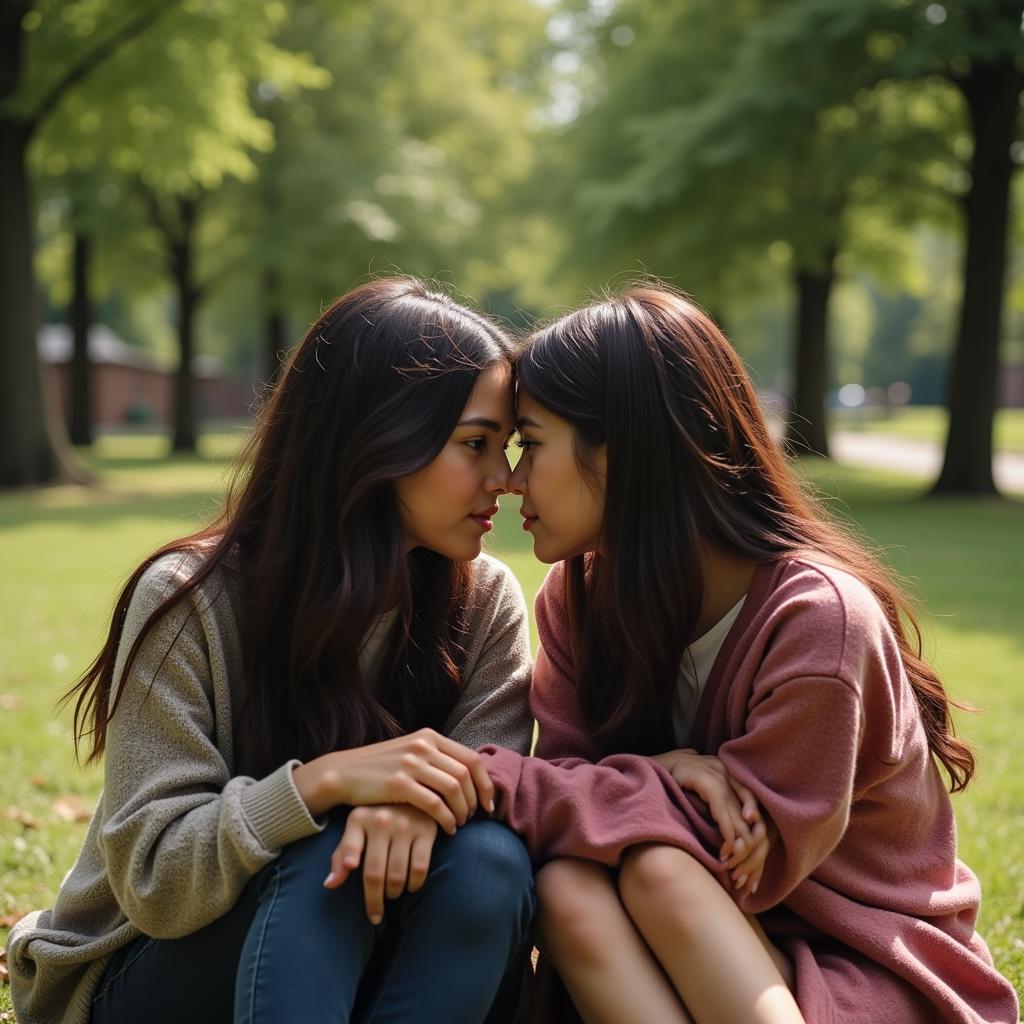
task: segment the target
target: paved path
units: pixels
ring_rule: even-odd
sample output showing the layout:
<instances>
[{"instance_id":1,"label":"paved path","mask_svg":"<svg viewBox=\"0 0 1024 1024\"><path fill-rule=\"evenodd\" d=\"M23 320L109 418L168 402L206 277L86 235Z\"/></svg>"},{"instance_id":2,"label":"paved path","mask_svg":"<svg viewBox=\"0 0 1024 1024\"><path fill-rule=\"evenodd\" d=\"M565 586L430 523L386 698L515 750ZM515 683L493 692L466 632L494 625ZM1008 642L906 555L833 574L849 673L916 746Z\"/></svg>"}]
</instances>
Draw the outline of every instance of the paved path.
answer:
<instances>
[{"instance_id":1,"label":"paved path","mask_svg":"<svg viewBox=\"0 0 1024 1024\"><path fill-rule=\"evenodd\" d=\"M840 463L901 471L913 476L936 480L941 467L942 445L930 441L869 432L837 431L830 435L831 454ZM1024 453L1001 452L995 455L993 469L997 485L1003 493L1024 494Z\"/></svg>"}]
</instances>

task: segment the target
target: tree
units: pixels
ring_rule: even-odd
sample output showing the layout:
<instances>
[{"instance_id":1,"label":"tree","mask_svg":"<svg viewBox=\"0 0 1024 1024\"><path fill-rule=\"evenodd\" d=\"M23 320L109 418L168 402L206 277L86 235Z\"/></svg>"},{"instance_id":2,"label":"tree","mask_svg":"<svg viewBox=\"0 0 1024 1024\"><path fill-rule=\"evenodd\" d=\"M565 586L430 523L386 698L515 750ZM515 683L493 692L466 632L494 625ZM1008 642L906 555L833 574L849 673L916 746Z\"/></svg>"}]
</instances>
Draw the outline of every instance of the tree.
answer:
<instances>
[{"instance_id":1,"label":"tree","mask_svg":"<svg viewBox=\"0 0 1024 1024\"><path fill-rule=\"evenodd\" d=\"M499 282L504 253L494 242L498 232L510 232L513 214L506 199L510 187L529 172L536 143L528 119L539 98L539 54L547 47L544 12L527 0L467 5L450 0L435 2L428 20L415 0L383 0L377 4L330 9L312 4L298 10L282 36L281 45L308 52L331 75L331 89L288 94L268 75L256 88L255 109L275 128L276 147L255 156L259 175L229 184L224 194L225 241L239 257L221 304L236 306L239 320L257 310L266 376L271 378L292 338L289 325L310 322L324 303L370 273L398 271L452 278L477 295Z\"/></svg>"},{"instance_id":2,"label":"tree","mask_svg":"<svg viewBox=\"0 0 1024 1024\"><path fill-rule=\"evenodd\" d=\"M951 161L949 96L934 87L884 84L883 58L873 37L881 16L868 5L838 6L819 0L782 6L766 2L748 5L725 30L726 16L711 2L693 4L671 22L643 0L621 7L611 37L627 25L639 41L657 33L656 40L625 58L645 86L629 92L646 98L646 109L616 110L608 117L598 105L591 116L606 131L618 124L624 143L614 175L590 184L586 194L591 212L604 211L602 223L621 225L617 233L673 259L685 270L684 280L708 281L713 310L757 280L767 253L788 266L795 300L793 406L788 438L794 451L828 454L824 399L828 385L828 309L837 272L854 258L891 259L876 234L870 245L861 243L861 225L883 210L895 225L911 223L942 193L942 176ZM670 80L670 65L690 72L659 95L653 83Z\"/></svg>"},{"instance_id":3,"label":"tree","mask_svg":"<svg viewBox=\"0 0 1024 1024\"><path fill-rule=\"evenodd\" d=\"M10 0L0 11L0 222L6 226L0 236L0 307L5 311L0 339L0 449L0 487L39 483L78 476L66 450L66 435L44 398L36 348L37 316L32 255L32 199L28 165L29 146L65 97L152 26L174 3L121 4L120 9L86 12L101 23L87 33L66 31L75 15L59 17L61 5L53 2L34 5L26 0ZM62 25L40 46L43 26Z\"/></svg>"},{"instance_id":4,"label":"tree","mask_svg":"<svg viewBox=\"0 0 1024 1024\"><path fill-rule=\"evenodd\" d=\"M276 48L271 40L287 11L272 0L223 0L215 5L191 0L141 4L118 0L43 0L35 6L23 1L5 7L0 44L10 59L0 93L0 193L0 215L15 228L5 234L0 283L11 317L0 338L0 356L8 361L13 401L0 401L0 436L10 441L0 449L0 485L51 481L59 474L58 447L46 431L35 348L34 284L31 260L31 200L26 163L31 140L70 170L102 164L157 189L186 195L193 186L213 187L226 176L252 172L248 149L273 144L269 126L253 113L249 100L249 82L269 72L286 84L308 82L317 72L308 59ZM148 31L160 19L161 33Z\"/></svg>"},{"instance_id":5,"label":"tree","mask_svg":"<svg viewBox=\"0 0 1024 1024\"><path fill-rule=\"evenodd\" d=\"M996 494L992 470L993 426L997 397L997 380L1005 298L1011 183L1015 168L1011 147L1021 139L1021 95L1024 88L1024 47L1021 30L1024 7L1018 0L962 0L958 3L917 7L916 14L932 31L909 39L905 65L909 71L941 73L951 81L964 97L973 143L969 164L970 183L963 205L966 238L963 263L963 293L955 345L949 372L949 428L942 467L934 494Z\"/></svg>"}]
</instances>

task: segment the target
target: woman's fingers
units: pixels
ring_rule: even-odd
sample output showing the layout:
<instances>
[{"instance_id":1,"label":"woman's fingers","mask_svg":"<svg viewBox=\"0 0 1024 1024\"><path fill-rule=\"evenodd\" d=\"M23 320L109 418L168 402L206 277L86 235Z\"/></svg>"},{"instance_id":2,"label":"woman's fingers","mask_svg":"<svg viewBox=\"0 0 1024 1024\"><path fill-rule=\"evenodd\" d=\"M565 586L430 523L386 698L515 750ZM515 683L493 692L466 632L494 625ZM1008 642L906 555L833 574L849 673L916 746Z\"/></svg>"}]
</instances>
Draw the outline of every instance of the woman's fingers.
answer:
<instances>
[{"instance_id":1,"label":"woman's fingers","mask_svg":"<svg viewBox=\"0 0 1024 1024\"><path fill-rule=\"evenodd\" d=\"M743 894L756 892L762 876L767 856L770 850L770 842L764 824L759 822L755 830L755 844L747 856L731 872L735 888Z\"/></svg>"},{"instance_id":2,"label":"woman's fingers","mask_svg":"<svg viewBox=\"0 0 1024 1024\"><path fill-rule=\"evenodd\" d=\"M408 828L402 828L396 824L396 833L392 837L388 853L385 878L385 894L387 899L392 900L397 899L406 890L409 872L410 850L413 839L412 835Z\"/></svg>"},{"instance_id":3,"label":"woman's fingers","mask_svg":"<svg viewBox=\"0 0 1024 1024\"><path fill-rule=\"evenodd\" d=\"M421 765L417 773L417 781L440 795L453 813L459 826L464 825L468 821L471 814L463 789L458 780L446 772L429 764Z\"/></svg>"},{"instance_id":4,"label":"woman's fingers","mask_svg":"<svg viewBox=\"0 0 1024 1024\"><path fill-rule=\"evenodd\" d=\"M719 828L724 840L723 849L733 849L738 839L733 816L730 811L725 793L726 788L713 782L709 785L702 785L698 792L708 805L712 816Z\"/></svg>"},{"instance_id":5,"label":"woman's fingers","mask_svg":"<svg viewBox=\"0 0 1024 1024\"><path fill-rule=\"evenodd\" d=\"M359 818L352 812L349 816L342 838L332 855L330 871L323 884L326 888L335 889L345 882L353 870L358 868L366 842L366 834Z\"/></svg>"},{"instance_id":6,"label":"woman's fingers","mask_svg":"<svg viewBox=\"0 0 1024 1024\"><path fill-rule=\"evenodd\" d=\"M384 895L391 837L387 829L387 822L381 821L369 829L363 861L363 883L365 904L368 917L373 924L379 924L383 918L384 910ZM387 815L387 810L374 813Z\"/></svg>"},{"instance_id":7,"label":"woman's fingers","mask_svg":"<svg viewBox=\"0 0 1024 1024\"><path fill-rule=\"evenodd\" d=\"M741 813L743 818L747 823L752 824L761 818L760 808L756 798L750 789L727 774L727 778L741 805Z\"/></svg>"},{"instance_id":8,"label":"woman's fingers","mask_svg":"<svg viewBox=\"0 0 1024 1024\"><path fill-rule=\"evenodd\" d=\"M697 790L708 805L712 815L722 834L724 840L720 853L720 859L727 861L749 850L752 840L750 828L742 815L742 807L736 795L724 777L715 772L710 772Z\"/></svg>"},{"instance_id":9,"label":"woman's fingers","mask_svg":"<svg viewBox=\"0 0 1024 1024\"><path fill-rule=\"evenodd\" d=\"M410 850L408 880L408 892L414 892L420 889L426 880L429 870L434 841L434 837L421 835L414 838Z\"/></svg>"},{"instance_id":10,"label":"woman's fingers","mask_svg":"<svg viewBox=\"0 0 1024 1024\"><path fill-rule=\"evenodd\" d=\"M479 804L492 814L494 809L494 787L487 772L483 759L476 751L446 737L435 734L438 741L437 745L439 750L463 764L469 769L478 798Z\"/></svg>"},{"instance_id":11,"label":"woman's fingers","mask_svg":"<svg viewBox=\"0 0 1024 1024\"><path fill-rule=\"evenodd\" d=\"M469 768L461 762L439 750L435 750L431 758L431 764L437 769L450 776L460 787L468 809L468 817L472 818L478 807L478 797L474 780Z\"/></svg>"},{"instance_id":12,"label":"woman's fingers","mask_svg":"<svg viewBox=\"0 0 1024 1024\"><path fill-rule=\"evenodd\" d=\"M406 773L399 777L392 802L408 804L422 811L430 817L449 835L454 835L458 826L458 821L445 801L436 792L419 783Z\"/></svg>"}]
</instances>

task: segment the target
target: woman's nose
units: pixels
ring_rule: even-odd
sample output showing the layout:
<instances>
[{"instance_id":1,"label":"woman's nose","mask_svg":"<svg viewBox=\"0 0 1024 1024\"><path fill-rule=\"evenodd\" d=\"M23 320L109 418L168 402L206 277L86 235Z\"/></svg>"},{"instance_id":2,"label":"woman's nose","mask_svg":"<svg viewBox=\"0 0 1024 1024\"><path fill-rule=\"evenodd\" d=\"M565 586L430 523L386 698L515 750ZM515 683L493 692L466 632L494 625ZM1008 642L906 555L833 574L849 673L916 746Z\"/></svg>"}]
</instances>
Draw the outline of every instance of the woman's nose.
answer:
<instances>
[{"instance_id":1,"label":"woman's nose","mask_svg":"<svg viewBox=\"0 0 1024 1024\"><path fill-rule=\"evenodd\" d=\"M526 464L527 461L525 457L521 456L516 466L511 472L508 481L507 488L510 493L517 494L521 496L525 494L528 476L528 472Z\"/></svg>"},{"instance_id":2,"label":"woman's nose","mask_svg":"<svg viewBox=\"0 0 1024 1024\"><path fill-rule=\"evenodd\" d=\"M509 488L511 469L505 453L501 452L497 463L485 482L485 489L488 493L499 494L507 493Z\"/></svg>"}]
</instances>

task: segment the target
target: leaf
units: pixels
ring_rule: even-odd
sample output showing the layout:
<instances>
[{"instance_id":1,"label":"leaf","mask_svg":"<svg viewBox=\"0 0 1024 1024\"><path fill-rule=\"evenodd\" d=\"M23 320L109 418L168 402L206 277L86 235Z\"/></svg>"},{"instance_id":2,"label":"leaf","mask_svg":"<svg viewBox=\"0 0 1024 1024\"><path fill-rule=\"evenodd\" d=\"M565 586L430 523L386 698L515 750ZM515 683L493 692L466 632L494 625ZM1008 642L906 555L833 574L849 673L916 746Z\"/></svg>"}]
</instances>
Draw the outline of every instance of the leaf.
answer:
<instances>
[{"instance_id":1,"label":"leaf","mask_svg":"<svg viewBox=\"0 0 1024 1024\"><path fill-rule=\"evenodd\" d=\"M7 711L13 711L20 710L23 705L22 698L16 694L8 693L0 694L0 710Z\"/></svg>"},{"instance_id":2,"label":"leaf","mask_svg":"<svg viewBox=\"0 0 1024 1024\"><path fill-rule=\"evenodd\" d=\"M41 827L41 823L39 819L20 808L12 805L6 808L4 815L8 820L16 821L26 828L37 829Z\"/></svg>"},{"instance_id":3,"label":"leaf","mask_svg":"<svg viewBox=\"0 0 1024 1024\"><path fill-rule=\"evenodd\" d=\"M63 821L75 823L90 821L92 812L76 794L63 794L55 800L51 808L54 814Z\"/></svg>"},{"instance_id":4,"label":"leaf","mask_svg":"<svg viewBox=\"0 0 1024 1024\"><path fill-rule=\"evenodd\" d=\"M27 911L17 909L7 914L0 916L0 928L10 929L20 920L26 915Z\"/></svg>"}]
</instances>

